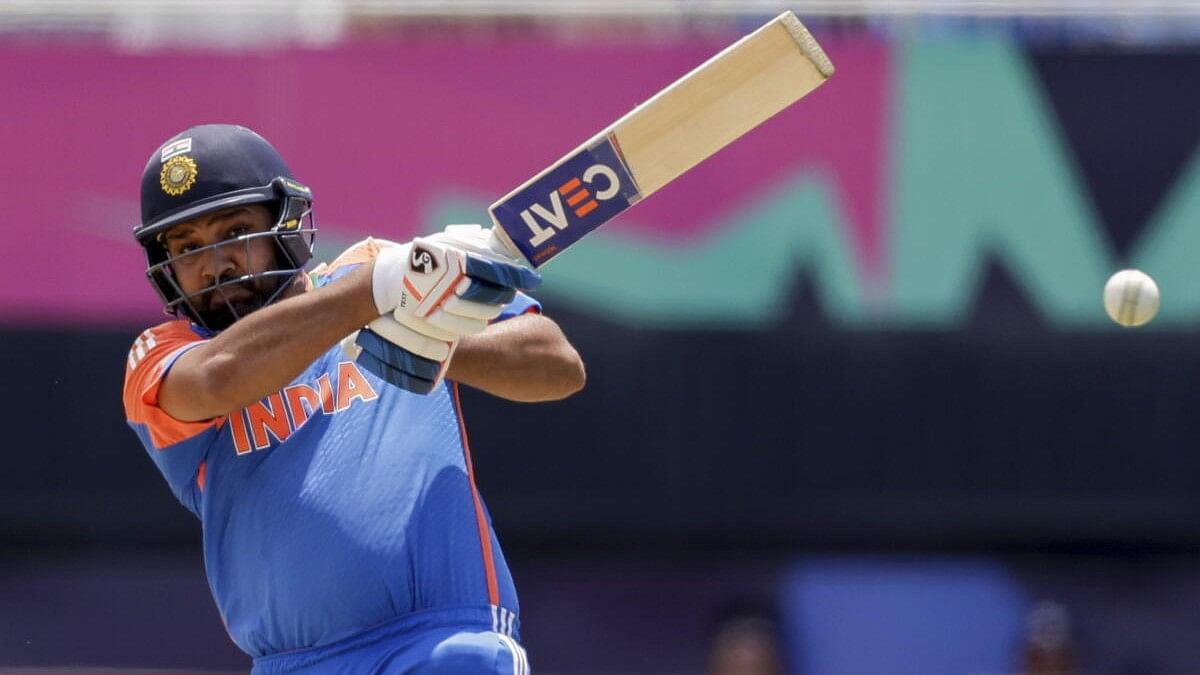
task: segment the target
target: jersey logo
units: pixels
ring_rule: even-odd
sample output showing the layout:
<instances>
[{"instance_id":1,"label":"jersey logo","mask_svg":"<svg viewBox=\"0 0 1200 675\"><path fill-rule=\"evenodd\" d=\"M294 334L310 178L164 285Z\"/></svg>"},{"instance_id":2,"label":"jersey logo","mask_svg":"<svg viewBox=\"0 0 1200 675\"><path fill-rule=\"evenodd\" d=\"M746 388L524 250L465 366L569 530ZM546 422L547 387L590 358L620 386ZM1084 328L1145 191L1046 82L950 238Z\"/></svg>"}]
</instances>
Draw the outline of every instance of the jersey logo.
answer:
<instances>
[{"instance_id":1,"label":"jersey logo","mask_svg":"<svg viewBox=\"0 0 1200 675\"><path fill-rule=\"evenodd\" d=\"M369 402L378 398L378 394L353 362L340 362L337 369L336 383L329 373L323 373L314 384L300 383L292 385L229 416L235 451L240 456L256 450L262 450L285 441L315 414L333 415L344 411L357 402Z\"/></svg>"},{"instance_id":2,"label":"jersey logo","mask_svg":"<svg viewBox=\"0 0 1200 675\"><path fill-rule=\"evenodd\" d=\"M195 184L198 173L197 163L190 157L186 155L178 155L173 157L164 164L160 172L160 186L165 193L172 196L179 196L186 192Z\"/></svg>"}]
</instances>

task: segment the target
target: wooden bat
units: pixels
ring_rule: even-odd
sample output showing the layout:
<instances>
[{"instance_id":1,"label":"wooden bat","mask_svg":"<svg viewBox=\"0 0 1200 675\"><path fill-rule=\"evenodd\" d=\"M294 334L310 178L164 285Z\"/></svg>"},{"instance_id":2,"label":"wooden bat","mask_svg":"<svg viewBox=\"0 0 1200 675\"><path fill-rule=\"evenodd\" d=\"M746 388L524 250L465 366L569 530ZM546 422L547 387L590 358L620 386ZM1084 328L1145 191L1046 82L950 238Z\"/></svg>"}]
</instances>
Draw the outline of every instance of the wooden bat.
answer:
<instances>
[{"instance_id":1,"label":"wooden bat","mask_svg":"<svg viewBox=\"0 0 1200 675\"><path fill-rule=\"evenodd\" d=\"M628 113L488 208L493 222L493 247L536 268L544 264L583 237L818 87L835 72L832 62L794 14L787 11L720 52Z\"/></svg>"}]
</instances>

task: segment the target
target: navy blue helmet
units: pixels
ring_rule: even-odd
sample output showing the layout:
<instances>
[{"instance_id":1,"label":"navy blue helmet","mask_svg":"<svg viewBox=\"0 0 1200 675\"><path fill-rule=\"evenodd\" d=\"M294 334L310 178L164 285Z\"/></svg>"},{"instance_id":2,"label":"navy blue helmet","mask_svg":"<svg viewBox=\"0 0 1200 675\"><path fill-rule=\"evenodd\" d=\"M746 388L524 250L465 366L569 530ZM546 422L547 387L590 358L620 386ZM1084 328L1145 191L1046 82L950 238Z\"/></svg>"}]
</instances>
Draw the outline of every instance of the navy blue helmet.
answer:
<instances>
[{"instance_id":1,"label":"navy blue helmet","mask_svg":"<svg viewBox=\"0 0 1200 675\"><path fill-rule=\"evenodd\" d=\"M316 229L312 219L312 195L310 189L296 181L280 155L264 138L247 128L234 125L214 124L191 127L167 140L149 158L141 180L141 223L134 228L134 236L145 249L148 263L147 276L164 301L167 312L183 316L211 331L220 331L247 313L277 300L311 258ZM262 204L272 212L273 223L267 232L247 234L171 257L164 243L164 234L177 225L217 211L252 204ZM252 240L268 236L275 242L275 269L228 278L217 278L210 286L187 294L179 285L173 266L186 256L216 255L221 246L249 246ZM236 286L251 290L257 299L250 303L229 301L225 292Z\"/></svg>"}]
</instances>

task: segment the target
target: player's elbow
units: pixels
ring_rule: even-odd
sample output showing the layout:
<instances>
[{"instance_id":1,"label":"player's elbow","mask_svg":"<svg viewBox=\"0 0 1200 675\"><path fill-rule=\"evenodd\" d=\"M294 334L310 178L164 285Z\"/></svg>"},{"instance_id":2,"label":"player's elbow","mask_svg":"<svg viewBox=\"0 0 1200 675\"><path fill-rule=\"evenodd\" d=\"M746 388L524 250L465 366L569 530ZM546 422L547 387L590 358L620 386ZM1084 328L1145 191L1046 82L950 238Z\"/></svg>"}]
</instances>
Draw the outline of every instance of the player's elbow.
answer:
<instances>
[{"instance_id":1,"label":"player's elbow","mask_svg":"<svg viewBox=\"0 0 1200 675\"><path fill-rule=\"evenodd\" d=\"M552 360L554 364L553 370L554 374L552 380L554 384L543 400L559 400L564 399L582 390L586 384L586 369L582 359L574 348L568 344L563 344L558 349Z\"/></svg>"},{"instance_id":2,"label":"player's elbow","mask_svg":"<svg viewBox=\"0 0 1200 675\"><path fill-rule=\"evenodd\" d=\"M570 347L571 357L566 367L568 374L566 380L566 392L563 398L579 392L585 387L587 378L586 369L584 362L577 352Z\"/></svg>"},{"instance_id":3,"label":"player's elbow","mask_svg":"<svg viewBox=\"0 0 1200 675\"><path fill-rule=\"evenodd\" d=\"M579 353L556 324L544 317L531 315L530 321L540 329L539 338L525 342L525 362L534 366L525 372L529 373L530 394L525 401L550 401L564 399L582 390L586 384L587 375L584 363Z\"/></svg>"},{"instance_id":4,"label":"player's elbow","mask_svg":"<svg viewBox=\"0 0 1200 675\"><path fill-rule=\"evenodd\" d=\"M586 382L586 371L582 360L577 353L568 343L549 352L541 351L533 361L531 365L521 369L519 377L505 378L503 383L493 387L483 387L486 391L515 402L526 403L550 402L565 399L581 390Z\"/></svg>"},{"instance_id":5,"label":"player's elbow","mask_svg":"<svg viewBox=\"0 0 1200 675\"><path fill-rule=\"evenodd\" d=\"M564 399L581 391L588 382L588 372L579 353L575 351L575 347L566 345L559 359L559 369L560 373L559 382L560 390L556 399Z\"/></svg>"}]
</instances>

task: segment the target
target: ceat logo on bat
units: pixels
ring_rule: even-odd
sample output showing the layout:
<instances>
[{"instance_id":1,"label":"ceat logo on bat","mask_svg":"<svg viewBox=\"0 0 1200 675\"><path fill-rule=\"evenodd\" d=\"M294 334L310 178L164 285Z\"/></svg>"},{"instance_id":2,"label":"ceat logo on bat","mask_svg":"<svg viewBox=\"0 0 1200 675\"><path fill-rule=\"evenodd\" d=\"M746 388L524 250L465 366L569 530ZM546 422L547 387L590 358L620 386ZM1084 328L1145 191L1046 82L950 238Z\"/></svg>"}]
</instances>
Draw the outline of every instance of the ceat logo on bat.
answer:
<instances>
[{"instance_id":1,"label":"ceat logo on bat","mask_svg":"<svg viewBox=\"0 0 1200 675\"><path fill-rule=\"evenodd\" d=\"M612 138L605 138L598 143L576 153L512 196L491 208L492 215L526 257L535 265L540 265L594 229L635 203L641 195Z\"/></svg>"},{"instance_id":2,"label":"ceat logo on bat","mask_svg":"<svg viewBox=\"0 0 1200 675\"><path fill-rule=\"evenodd\" d=\"M550 209L536 202L519 214L533 235L528 239L530 246L537 247L544 243L558 231L565 230L568 226L567 214L564 205L564 200L576 218L582 218L599 207L599 201L607 201L618 195L621 187L620 177L614 169L603 164L593 164L584 171L581 178L572 178L549 194ZM603 178L601 185L607 185L597 190L595 184L598 176ZM551 227L542 227L543 222Z\"/></svg>"}]
</instances>

